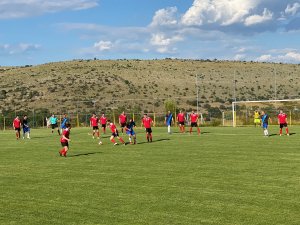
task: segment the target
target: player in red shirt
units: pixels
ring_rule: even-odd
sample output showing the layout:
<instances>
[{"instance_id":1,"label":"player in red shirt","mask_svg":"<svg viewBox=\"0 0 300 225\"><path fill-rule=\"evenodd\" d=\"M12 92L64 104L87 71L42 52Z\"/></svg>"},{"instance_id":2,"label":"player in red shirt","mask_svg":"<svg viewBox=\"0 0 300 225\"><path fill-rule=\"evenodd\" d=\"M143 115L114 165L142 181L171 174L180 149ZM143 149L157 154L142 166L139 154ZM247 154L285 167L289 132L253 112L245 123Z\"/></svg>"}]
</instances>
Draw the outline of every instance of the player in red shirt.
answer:
<instances>
[{"instance_id":1,"label":"player in red shirt","mask_svg":"<svg viewBox=\"0 0 300 225\"><path fill-rule=\"evenodd\" d=\"M92 127L93 131L92 135L93 137L94 138L95 138L95 134L97 134L97 138L99 139L100 137L99 128L98 126L99 120L95 113L93 113L91 118L90 119L90 126Z\"/></svg>"},{"instance_id":2,"label":"player in red shirt","mask_svg":"<svg viewBox=\"0 0 300 225\"><path fill-rule=\"evenodd\" d=\"M192 133L192 129L193 127L197 127L198 135L200 135L200 128L198 127L198 123L199 115L193 111L192 112L190 115L191 126L190 129L190 134Z\"/></svg>"},{"instance_id":3,"label":"player in red shirt","mask_svg":"<svg viewBox=\"0 0 300 225\"><path fill-rule=\"evenodd\" d=\"M13 121L13 127L16 133L16 139L19 140L20 138L21 123L21 121L19 117L20 116L16 116L16 117Z\"/></svg>"},{"instance_id":4,"label":"player in red shirt","mask_svg":"<svg viewBox=\"0 0 300 225\"><path fill-rule=\"evenodd\" d=\"M177 116L177 120L179 125L180 131L181 133L185 133L185 115L180 109L180 111Z\"/></svg>"},{"instance_id":5,"label":"player in red shirt","mask_svg":"<svg viewBox=\"0 0 300 225\"><path fill-rule=\"evenodd\" d=\"M70 123L67 123L66 126L67 127L63 130L62 135L60 139L61 144L63 147L59 152L60 156L62 156L66 157L67 153L69 149L70 135L70 131L71 127Z\"/></svg>"},{"instance_id":6,"label":"player in red shirt","mask_svg":"<svg viewBox=\"0 0 300 225\"><path fill-rule=\"evenodd\" d=\"M286 129L286 135L290 135L289 134L287 123L287 116L284 112L283 114L283 110L280 110L280 113L278 115L278 123L280 126L280 136L282 136L282 128L285 127Z\"/></svg>"},{"instance_id":7,"label":"player in red shirt","mask_svg":"<svg viewBox=\"0 0 300 225\"><path fill-rule=\"evenodd\" d=\"M118 145L114 139L115 138L119 139L124 146L125 144L124 140L120 137L119 138L119 134L117 128L115 124L109 120L108 119L107 124L111 130L112 134L110 138L110 140L114 145Z\"/></svg>"},{"instance_id":8,"label":"player in red shirt","mask_svg":"<svg viewBox=\"0 0 300 225\"><path fill-rule=\"evenodd\" d=\"M106 130L107 118L106 119L104 112L100 118L100 120L102 128L104 135L106 132Z\"/></svg>"},{"instance_id":9,"label":"player in red shirt","mask_svg":"<svg viewBox=\"0 0 300 225\"><path fill-rule=\"evenodd\" d=\"M121 127L121 129L122 135L127 122L127 117L124 111L119 115L119 123Z\"/></svg>"},{"instance_id":10,"label":"player in red shirt","mask_svg":"<svg viewBox=\"0 0 300 225\"><path fill-rule=\"evenodd\" d=\"M144 117L142 119L142 123L145 128L146 132L146 136L148 143L149 141L149 139L151 143L152 141L152 133L151 124L153 124L153 120L146 114L144 114Z\"/></svg>"}]
</instances>

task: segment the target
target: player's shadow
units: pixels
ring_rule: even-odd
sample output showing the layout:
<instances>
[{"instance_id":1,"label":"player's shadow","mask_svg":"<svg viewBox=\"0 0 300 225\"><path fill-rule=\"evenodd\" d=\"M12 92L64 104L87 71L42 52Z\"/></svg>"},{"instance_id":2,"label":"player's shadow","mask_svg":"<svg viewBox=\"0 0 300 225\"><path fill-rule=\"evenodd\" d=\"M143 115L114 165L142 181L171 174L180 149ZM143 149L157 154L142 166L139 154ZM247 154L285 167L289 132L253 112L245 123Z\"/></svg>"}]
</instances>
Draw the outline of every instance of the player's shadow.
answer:
<instances>
[{"instance_id":1,"label":"player's shadow","mask_svg":"<svg viewBox=\"0 0 300 225\"><path fill-rule=\"evenodd\" d=\"M161 139L154 140L151 142L147 142L147 141L136 143L138 144L142 144L151 143L164 141L168 141L171 139L167 138L165 138Z\"/></svg>"},{"instance_id":2,"label":"player's shadow","mask_svg":"<svg viewBox=\"0 0 300 225\"><path fill-rule=\"evenodd\" d=\"M279 134L269 134L269 137L273 136L277 136L278 135L279 137Z\"/></svg>"},{"instance_id":3,"label":"player's shadow","mask_svg":"<svg viewBox=\"0 0 300 225\"><path fill-rule=\"evenodd\" d=\"M103 152L90 152L88 153L81 153L67 156L70 157L77 157L84 156L88 156L101 153Z\"/></svg>"},{"instance_id":4,"label":"player's shadow","mask_svg":"<svg viewBox=\"0 0 300 225\"><path fill-rule=\"evenodd\" d=\"M290 135L295 135L297 133L291 133L288 135L292 136Z\"/></svg>"}]
</instances>

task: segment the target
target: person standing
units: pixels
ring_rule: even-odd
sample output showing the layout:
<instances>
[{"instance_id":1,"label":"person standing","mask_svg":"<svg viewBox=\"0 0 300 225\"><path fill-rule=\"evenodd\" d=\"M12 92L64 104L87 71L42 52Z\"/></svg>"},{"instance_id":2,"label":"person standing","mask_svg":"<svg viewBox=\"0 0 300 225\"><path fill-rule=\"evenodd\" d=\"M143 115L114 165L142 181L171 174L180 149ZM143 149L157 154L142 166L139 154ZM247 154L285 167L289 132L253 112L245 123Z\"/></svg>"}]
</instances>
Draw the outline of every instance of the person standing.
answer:
<instances>
[{"instance_id":1,"label":"person standing","mask_svg":"<svg viewBox=\"0 0 300 225\"><path fill-rule=\"evenodd\" d=\"M120 137L119 138L119 133L115 124L109 120L108 119L107 123L109 127L111 130L112 134L110 138L110 140L114 145L118 145L118 143L113 139L116 138L124 145L125 145L125 144L124 140Z\"/></svg>"},{"instance_id":2,"label":"person standing","mask_svg":"<svg viewBox=\"0 0 300 225\"><path fill-rule=\"evenodd\" d=\"M142 123L145 128L146 132L146 138L148 142L150 141L151 143L153 139L152 137L152 133L151 124L153 124L153 120L146 114L144 114L144 116L142 120Z\"/></svg>"},{"instance_id":3,"label":"person standing","mask_svg":"<svg viewBox=\"0 0 300 225\"><path fill-rule=\"evenodd\" d=\"M28 119L27 115L24 115L23 118L22 122L23 132L23 138L24 140L27 133L27 138L30 139L30 128L28 123Z\"/></svg>"},{"instance_id":4,"label":"person standing","mask_svg":"<svg viewBox=\"0 0 300 225\"><path fill-rule=\"evenodd\" d=\"M169 111L168 111L165 117L165 123L168 129L168 134L171 134L171 127L173 120L173 116L171 112Z\"/></svg>"},{"instance_id":5,"label":"person standing","mask_svg":"<svg viewBox=\"0 0 300 225\"><path fill-rule=\"evenodd\" d=\"M280 126L280 136L282 136L282 130L284 126L286 130L286 135L289 136L289 132L287 122L287 115L282 111L284 110L280 110L280 113L278 115L278 123Z\"/></svg>"},{"instance_id":6,"label":"person standing","mask_svg":"<svg viewBox=\"0 0 300 225\"><path fill-rule=\"evenodd\" d=\"M125 126L126 126L127 118L127 117L124 111L119 115L119 123L121 127L121 130L122 134L123 134Z\"/></svg>"},{"instance_id":7,"label":"person standing","mask_svg":"<svg viewBox=\"0 0 300 225\"><path fill-rule=\"evenodd\" d=\"M50 122L51 127L52 131L53 134L54 130L55 129L57 128L58 135L60 135L60 131L58 127L58 119L57 118L53 113L49 120Z\"/></svg>"},{"instance_id":8,"label":"person standing","mask_svg":"<svg viewBox=\"0 0 300 225\"><path fill-rule=\"evenodd\" d=\"M98 139L100 139L100 134L98 124L99 124L99 120L95 113L93 113L91 118L90 119L90 126L92 127L93 131L92 135L94 140L95 137L95 133L96 134Z\"/></svg>"},{"instance_id":9,"label":"person standing","mask_svg":"<svg viewBox=\"0 0 300 225\"><path fill-rule=\"evenodd\" d=\"M177 116L177 120L179 125L180 131L181 133L185 133L185 115L180 109L180 111Z\"/></svg>"},{"instance_id":10,"label":"person standing","mask_svg":"<svg viewBox=\"0 0 300 225\"><path fill-rule=\"evenodd\" d=\"M21 121L18 115L17 115L15 119L13 121L13 127L16 133L16 139L19 140L20 138L20 136L21 124L22 126Z\"/></svg>"},{"instance_id":11,"label":"person standing","mask_svg":"<svg viewBox=\"0 0 300 225\"><path fill-rule=\"evenodd\" d=\"M264 134L265 137L269 137L268 126L269 122L271 122L271 118L263 111L261 111L261 122Z\"/></svg>"},{"instance_id":12,"label":"person standing","mask_svg":"<svg viewBox=\"0 0 300 225\"><path fill-rule=\"evenodd\" d=\"M100 116L100 121L102 128L104 134L106 134L106 129L107 119L104 113L103 113L101 117Z\"/></svg>"},{"instance_id":13,"label":"person standing","mask_svg":"<svg viewBox=\"0 0 300 225\"><path fill-rule=\"evenodd\" d=\"M63 148L59 151L59 155L62 156L66 157L67 155L67 153L69 149L70 135L70 131L71 127L70 123L66 123L65 126L66 128L63 130L62 135L60 141Z\"/></svg>"},{"instance_id":14,"label":"person standing","mask_svg":"<svg viewBox=\"0 0 300 225\"><path fill-rule=\"evenodd\" d=\"M260 124L260 115L258 111L256 110L255 109L254 116L254 123L255 127Z\"/></svg>"},{"instance_id":15,"label":"person standing","mask_svg":"<svg viewBox=\"0 0 300 225\"><path fill-rule=\"evenodd\" d=\"M198 126L199 115L193 111L192 111L190 115L191 126L190 129L190 135L192 132L193 127L196 127L197 129L198 135L200 135L200 128Z\"/></svg>"}]
</instances>

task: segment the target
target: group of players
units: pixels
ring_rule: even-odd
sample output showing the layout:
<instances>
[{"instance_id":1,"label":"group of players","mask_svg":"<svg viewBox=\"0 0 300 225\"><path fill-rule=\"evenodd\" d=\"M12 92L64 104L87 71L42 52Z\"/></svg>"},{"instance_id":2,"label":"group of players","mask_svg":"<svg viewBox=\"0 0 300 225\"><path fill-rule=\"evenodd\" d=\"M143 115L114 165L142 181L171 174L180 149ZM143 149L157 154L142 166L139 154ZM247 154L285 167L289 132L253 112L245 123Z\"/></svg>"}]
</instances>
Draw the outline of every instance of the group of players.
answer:
<instances>
[{"instance_id":1,"label":"group of players","mask_svg":"<svg viewBox=\"0 0 300 225\"><path fill-rule=\"evenodd\" d=\"M257 125L261 125L262 129L263 127L264 136L267 137L269 136L268 128L269 122L272 122L271 117L264 111L258 112L258 110L257 109L254 113L254 122L255 128ZM277 119L280 130L279 131L279 135L282 136L283 130L285 127L286 135L289 136L289 131L288 127L287 114L284 113L283 110L280 110L278 116L277 114Z\"/></svg>"},{"instance_id":2,"label":"group of players","mask_svg":"<svg viewBox=\"0 0 300 225\"><path fill-rule=\"evenodd\" d=\"M100 137L100 132L99 127L101 127L104 135L106 132L106 127L110 128L111 132L110 140L114 145L118 145L115 139L118 139L122 145L126 145L124 138L120 137L117 125L110 120L103 114L98 119L97 114L93 113L90 119L90 127L92 127L92 135L93 139L99 139L99 145L103 144ZM131 117L128 121L127 116L124 111L119 115L119 123L122 134L125 133L129 136L129 144L136 144L136 133L134 129L137 125ZM58 153L62 156L66 156L68 149L69 145L68 144L70 140L69 136L71 127L65 114L62 121L62 124L65 124L65 128L61 126L61 137L60 141L63 147ZM154 122L152 118L145 113L142 119L142 124L145 129L147 142L153 142L152 130L152 126ZM198 126L199 115L193 111L190 115L191 125L190 129L190 133L192 133L192 128L195 127L197 128L198 135L200 135L200 129ZM177 116L177 120L179 124L181 134L185 132L186 115L181 111ZM171 132L171 126L174 121L172 113L169 111L165 117L165 124L167 125L169 135ZM57 118L53 115L51 116L50 121L52 129L52 134L56 127L59 134L60 134L57 123Z\"/></svg>"},{"instance_id":3,"label":"group of players","mask_svg":"<svg viewBox=\"0 0 300 225\"><path fill-rule=\"evenodd\" d=\"M119 140L121 144L126 145L124 138L120 137L117 125L107 118L104 113L98 118L94 112L90 119L90 125L92 128L92 138L99 138L99 145L103 144L100 138L99 126L101 127L104 134L106 133L106 127L110 128L111 132L110 140L114 145L118 145L115 139ZM66 156L69 148L71 124L69 119L65 113L60 122L60 126L58 126L58 119L53 113L52 116L47 120L52 130L52 134L56 128L59 136L61 136L60 141L63 148L59 152L60 156ZM133 129L137 126L132 118L127 121L127 116L124 111L119 116L119 123L122 134L125 133L129 136L129 144L136 144L136 133ZM16 132L16 136L17 140L21 138L21 134L20 133L22 127L23 129L23 139L27 138L30 139L30 129L28 125L28 119L27 115L24 115L22 121L18 115L13 121L13 127ZM271 122L270 116L264 111L258 112L257 109L254 113L254 122L255 126L260 125L262 126L265 138L269 136L268 128L269 122ZM153 139L152 134L152 126L155 121L146 114L145 113L142 119L142 124L145 129L147 142L152 142ZM287 116L281 109L277 117L280 129L279 134L281 137L285 127L286 135L289 135ZM191 134L194 126L197 130L198 135L200 135L199 120L199 115L193 111L189 115L190 126L189 133ZM187 120L187 116L184 112L180 111L177 115L176 119L179 126L180 133L186 133L185 126ZM165 123L168 133L171 134L171 127L174 122L173 114L169 111L168 111L165 117Z\"/></svg>"}]
</instances>

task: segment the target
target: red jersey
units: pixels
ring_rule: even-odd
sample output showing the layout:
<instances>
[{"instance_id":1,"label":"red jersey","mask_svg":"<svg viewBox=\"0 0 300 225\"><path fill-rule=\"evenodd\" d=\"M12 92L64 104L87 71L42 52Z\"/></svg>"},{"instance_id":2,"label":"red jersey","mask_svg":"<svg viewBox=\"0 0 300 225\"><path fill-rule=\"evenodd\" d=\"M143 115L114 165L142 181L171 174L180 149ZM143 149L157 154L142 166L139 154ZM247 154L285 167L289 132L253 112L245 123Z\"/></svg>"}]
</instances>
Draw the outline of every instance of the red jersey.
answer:
<instances>
[{"instance_id":1,"label":"red jersey","mask_svg":"<svg viewBox=\"0 0 300 225\"><path fill-rule=\"evenodd\" d=\"M111 122L109 126L110 128L112 133L115 133L117 130L116 125L112 123Z\"/></svg>"},{"instance_id":2,"label":"red jersey","mask_svg":"<svg viewBox=\"0 0 300 225\"><path fill-rule=\"evenodd\" d=\"M278 120L280 124L282 124L286 123L287 115L284 113L280 113L278 116Z\"/></svg>"},{"instance_id":3,"label":"red jersey","mask_svg":"<svg viewBox=\"0 0 300 225\"><path fill-rule=\"evenodd\" d=\"M149 117L145 117L147 118L143 118L142 121L143 124L145 128L151 128L151 123L154 121Z\"/></svg>"},{"instance_id":4,"label":"red jersey","mask_svg":"<svg viewBox=\"0 0 300 225\"><path fill-rule=\"evenodd\" d=\"M193 112L190 116L190 119L192 123L196 123L198 119L198 114L194 113L193 115Z\"/></svg>"},{"instance_id":5,"label":"red jersey","mask_svg":"<svg viewBox=\"0 0 300 225\"><path fill-rule=\"evenodd\" d=\"M177 121L180 122L184 122L185 121L185 117L184 113L179 113L177 116Z\"/></svg>"},{"instance_id":6,"label":"red jersey","mask_svg":"<svg viewBox=\"0 0 300 225\"><path fill-rule=\"evenodd\" d=\"M98 126L98 118L96 117L92 117L91 116L90 121L91 126Z\"/></svg>"},{"instance_id":7,"label":"red jersey","mask_svg":"<svg viewBox=\"0 0 300 225\"><path fill-rule=\"evenodd\" d=\"M119 122L122 123L126 123L127 119L127 116L125 114L121 114L119 117Z\"/></svg>"},{"instance_id":8,"label":"red jersey","mask_svg":"<svg viewBox=\"0 0 300 225\"><path fill-rule=\"evenodd\" d=\"M70 132L71 131L67 128L63 130L62 136L64 136L69 139ZM62 137L61 136L60 142L63 143L68 143L68 140L67 140Z\"/></svg>"},{"instance_id":9,"label":"red jersey","mask_svg":"<svg viewBox=\"0 0 300 225\"><path fill-rule=\"evenodd\" d=\"M102 117L100 118L101 124L106 124L107 122L107 118L106 117Z\"/></svg>"},{"instance_id":10,"label":"red jersey","mask_svg":"<svg viewBox=\"0 0 300 225\"><path fill-rule=\"evenodd\" d=\"M15 128L20 128L21 126L21 120L16 118L15 118L13 122L14 129Z\"/></svg>"}]
</instances>

